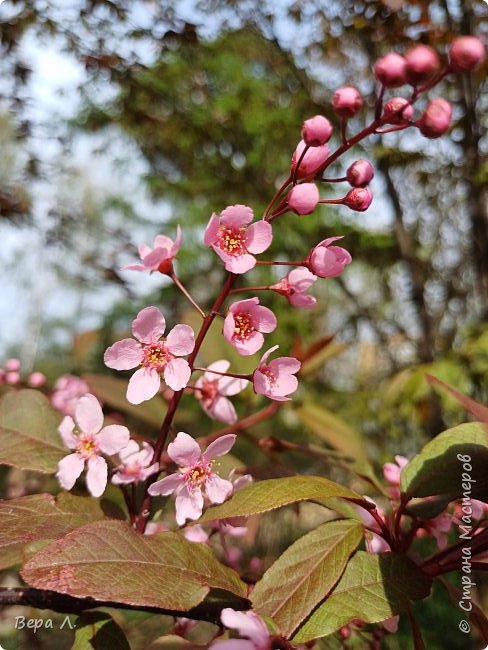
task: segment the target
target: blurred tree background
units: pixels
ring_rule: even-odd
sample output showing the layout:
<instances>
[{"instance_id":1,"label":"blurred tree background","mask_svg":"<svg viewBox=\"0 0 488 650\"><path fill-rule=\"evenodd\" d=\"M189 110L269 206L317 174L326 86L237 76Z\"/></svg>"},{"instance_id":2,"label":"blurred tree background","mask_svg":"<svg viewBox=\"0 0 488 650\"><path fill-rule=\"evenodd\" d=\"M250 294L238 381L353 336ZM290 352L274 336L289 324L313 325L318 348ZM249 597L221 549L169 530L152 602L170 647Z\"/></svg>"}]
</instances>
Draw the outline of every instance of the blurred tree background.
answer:
<instances>
[{"instance_id":1,"label":"blurred tree background","mask_svg":"<svg viewBox=\"0 0 488 650\"><path fill-rule=\"evenodd\" d=\"M214 0L201 1L7 0L1 5L0 170L0 228L15 254L5 261L29 306L27 332L4 353L21 353L26 363L55 377L63 372L103 373L102 350L118 333L126 331L139 307L158 303L172 322L188 317L187 306L163 277L134 277L120 268L136 259L136 245L161 233L174 236L177 223L183 227L184 246L178 258L178 274L201 304L208 305L223 277L217 257L202 246L202 231L210 215L233 203L248 203L258 216L286 175L303 119L320 112L335 122L329 105L333 90L343 83L358 85L367 107L350 124L357 131L374 109L374 86L371 69L375 60L393 48L400 52L421 41L444 53L453 36L471 33L487 38L488 6L481 0L288 1ZM486 66L474 75L448 77L435 91L454 104L454 126L449 137L429 142L412 131L373 138L355 149L347 164L362 156L372 160L376 170L373 205L365 216L337 206L322 206L310 217L285 216L277 225L271 254L277 259L297 259L326 236L342 235L354 261L341 278L321 282L316 291L320 305L312 311L292 311L282 297L263 296L278 314L279 328L270 339L284 354L334 336L310 362L301 392L279 420L283 430L299 438L304 428L330 446L342 448L336 438L359 436L341 450L365 449L376 467L396 453L413 454L424 440L467 417L449 397L433 392L423 377L428 371L484 402L488 402L488 176L486 124ZM47 47L56 49L50 83L58 85L60 114L38 113L31 91L36 71L35 53ZM57 62L65 55L75 76L65 86L57 80ZM230 354L216 335L207 362ZM261 268L253 272L256 285L280 276ZM61 300L73 305L67 316L58 307ZM191 411L184 416L195 423L200 415ZM343 177L346 162L332 170ZM256 403L251 397L242 414Z\"/></svg>"}]
</instances>

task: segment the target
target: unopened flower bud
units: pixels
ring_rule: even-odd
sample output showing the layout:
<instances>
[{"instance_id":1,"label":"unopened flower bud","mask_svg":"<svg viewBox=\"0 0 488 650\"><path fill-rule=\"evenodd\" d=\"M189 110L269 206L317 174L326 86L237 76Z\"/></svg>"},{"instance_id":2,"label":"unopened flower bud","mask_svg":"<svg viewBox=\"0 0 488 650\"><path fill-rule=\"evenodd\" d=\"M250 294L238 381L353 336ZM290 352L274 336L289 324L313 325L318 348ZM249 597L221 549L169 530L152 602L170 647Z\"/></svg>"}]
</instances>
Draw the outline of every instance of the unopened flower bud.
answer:
<instances>
[{"instance_id":1,"label":"unopened flower bud","mask_svg":"<svg viewBox=\"0 0 488 650\"><path fill-rule=\"evenodd\" d=\"M431 47L424 45L417 45L409 50L405 55L406 65L406 77L408 82L413 85L423 84L431 79L440 69L440 60L436 51Z\"/></svg>"},{"instance_id":2,"label":"unopened flower bud","mask_svg":"<svg viewBox=\"0 0 488 650\"><path fill-rule=\"evenodd\" d=\"M43 386L46 382L46 377L43 373L39 372L33 372L28 378L27 382L30 387L37 388Z\"/></svg>"},{"instance_id":3,"label":"unopened flower bud","mask_svg":"<svg viewBox=\"0 0 488 650\"><path fill-rule=\"evenodd\" d=\"M352 117L362 108L363 102L362 98L359 92L355 87L347 86L348 87L343 87L336 90L333 96L332 103L333 108L337 115L344 118L348 118Z\"/></svg>"},{"instance_id":4,"label":"unopened flower bud","mask_svg":"<svg viewBox=\"0 0 488 650\"><path fill-rule=\"evenodd\" d=\"M304 122L302 130L302 137L304 141L308 146L315 147L325 144L330 138L332 134L333 128L328 119L321 115L317 115L311 118L310 118Z\"/></svg>"},{"instance_id":5,"label":"unopened flower bud","mask_svg":"<svg viewBox=\"0 0 488 650\"><path fill-rule=\"evenodd\" d=\"M289 193L287 199L289 207L296 213L299 215L304 215L311 214L315 209L320 198L319 191L316 185L312 183L304 183L297 185L295 185Z\"/></svg>"},{"instance_id":6,"label":"unopened flower bud","mask_svg":"<svg viewBox=\"0 0 488 650\"><path fill-rule=\"evenodd\" d=\"M353 187L364 187L371 181L374 175L374 169L372 165L369 161L363 159L359 159L352 164L347 170L346 174L347 180Z\"/></svg>"},{"instance_id":7,"label":"unopened flower bud","mask_svg":"<svg viewBox=\"0 0 488 650\"><path fill-rule=\"evenodd\" d=\"M430 101L427 107L418 120L417 125L421 133L428 138L436 138L441 136L447 132L451 124L452 112L451 104L446 100L439 98Z\"/></svg>"},{"instance_id":8,"label":"unopened flower bud","mask_svg":"<svg viewBox=\"0 0 488 650\"><path fill-rule=\"evenodd\" d=\"M401 86L406 83L406 61L402 56L394 52L390 52L376 62L373 68L374 75L378 81L388 88L393 88Z\"/></svg>"},{"instance_id":9,"label":"unopened flower bud","mask_svg":"<svg viewBox=\"0 0 488 650\"><path fill-rule=\"evenodd\" d=\"M297 175L298 178L305 178L312 177L321 166L327 159L329 155L329 147L325 144L323 145L309 148L306 152L300 163ZM291 172L294 173L297 164L300 159L305 148L307 146L304 140L301 140L292 156L291 165Z\"/></svg>"},{"instance_id":10,"label":"unopened flower bud","mask_svg":"<svg viewBox=\"0 0 488 650\"><path fill-rule=\"evenodd\" d=\"M5 370L9 372L10 371L17 371L19 370L21 365L19 359L15 358L10 358L8 359L7 359L4 365Z\"/></svg>"},{"instance_id":11,"label":"unopened flower bud","mask_svg":"<svg viewBox=\"0 0 488 650\"><path fill-rule=\"evenodd\" d=\"M475 70L481 66L487 56L483 42L479 38L472 36L462 36L453 41L449 50L449 57L451 69L457 72L467 72Z\"/></svg>"},{"instance_id":12,"label":"unopened flower bud","mask_svg":"<svg viewBox=\"0 0 488 650\"><path fill-rule=\"evenodd\" d=\"M394 97L387 101L384 106L383 117L388 117L388 124L400 124L410 119L413 115L414 110L412 105L408 101L408 100L402 97Z\"/></svg>"},{"instance_id":13,"label":"unopened flower bud","mask_svg":"<svg viewBox=\"0 0 488 650\"><path fill-rule=\"evenodd\" d=\"M344 205L355 211L363 211L367 210L370 205L372 201L372 194L367 187L357 187L350 190L347 194L343 201Z\"/></svg>"},{"instance_id":14,"label":"unopened flower bud","mask_svg":"<svg viewBox=\"0 0 488 650\"><path fill-rule=\"evenodd\" d=\"M20 383L20 376L19 372L15 371L11 371L6 373L5 378L6 383L11 385L15 385Z\"/></svg>"}]
</instances>

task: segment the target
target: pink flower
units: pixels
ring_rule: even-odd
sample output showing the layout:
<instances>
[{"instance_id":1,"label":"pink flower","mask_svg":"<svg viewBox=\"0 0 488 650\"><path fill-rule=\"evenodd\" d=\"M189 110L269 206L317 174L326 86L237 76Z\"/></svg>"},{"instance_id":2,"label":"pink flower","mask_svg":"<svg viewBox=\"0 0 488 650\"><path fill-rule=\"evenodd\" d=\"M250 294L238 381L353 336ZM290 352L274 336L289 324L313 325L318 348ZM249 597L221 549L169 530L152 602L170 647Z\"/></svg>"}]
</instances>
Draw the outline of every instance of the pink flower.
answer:
<instances>
[{"instance_id":1,"label":"pink flower","mask_svg":"<svg viewBox=\"0 0 488 650\"><path fill-rule=\"evenodd\" d=\"M51 397L51 405L65 415L73 416L75 412L75 408L79 398L88 393L90 389L87 383L78 377L69 374L61 376L57 379L53 387L53 393Z\"/></svg>"},{"instance_id":2,"label":"pink flower","mask_svg":"<svg viewBox=\"0 0 488 650\"><path fill-rule=\"evenodd\" d=\"M151 306L140 311L132 324L132 331L136 339L125 339L117 342L107 349L104 356L104 362L110 368L118 370L126 370L141 366L130 379L127 391L127 400L133 404L138 404L153 397L159 390L162 373L167 385L175 391L182 390L188 383L192 371L187 361L178 357L190 354L194 348L194 332L188 325L178 324L171 330L166 338L161 338L167 326L164 317L157 307Z\"/></svg>"},{"instance_id":3,"label":"pink flower","mask_svg":"<svg viewBox=\"0 0 488 650\"><path fill-rule=\"evenodd\" d=\"M315 115L304 122L302 130L302 137L304 141L308 146L315 147L325 144L330 138L332 134L333 128L329 120L321 115Z\"/></svg>"},{"instance_id":4,"label":"pink flower","mask_svg":"<svg viewBox=\"0 0 488 650\"><path fill-rule=\"evenodd\" d=\"M393 97L385 103L383 111L383 118L388 118L388 124L401 124L406 122L413 116L414 110L412 105L408 101L408 100L402 97Z\"/></svg>"},{"instance_id":5,"label":"pink flower","mask_svg":"<svg viewBox=\"0 0 488 650\"><path fill-rule=\"evenodd\" d=\"M5 379L6 383L11 385L15 385L20 383L20 373L16 371L10 371L5 374Z\"/></svg>"},{"instance_id":6,"label":"pink flower","mask_svg":"<svg viewBox=\"0 0 488 650\"><path fill-rule=\"evenodd\" d=\"M305 294L318 278L304 266L300 266L288 273L286 277L283 278L276 284L269 287L282 295L286 296L290 304L296 307L303 308L309 308L315 306L317 301L315 297Z\"/></svg>"},{"instance_id":7,"label":"pink flower","mask_svg":"<svg viewBox=\"0 0 488 650\"><path fill-rule=\"evenodd\" d=\"M272 645L269 633L263 620L257 614L252 611L236 611L230 608L224 608L221 613L221 622L228 628L236 630L240 636L244 637L249 640L237 640L233 639L225 641L218 641L211 644L210 648L219 648L219 650L271 650Z\"/></svg>"},{"instance_id":8,"label":"pink flower","mask_svg":"<svg viewBox=\"0 0 488 650\"><path fill-rule=\"evenodd\" d=\"M347 170L346 176L349 183L354 187L362 187L368 184L374 176L374 169L372 165L369 161L363 159L359 159L352 164Z\"/></svg>"},{"instance_id":9,"label":"pink flower","mask_svg":"<svg viewBox=\"0 0 488 650\"><path fill-rule=\"evenodd\" d=\"M405 457L400 455L395 455L395 463L384 463L383 468L384 478L391 486L388 491L390 498L396 500L400 499L400 478L402 469L408 464L409 460Z\"/></svg>"},{"instance_id":10,"label":"pink flower","mask_svg":"<svg viewBox=\"0 0 488 650\"><path fill-rule=\"evenodd\" d=\"M406 83L406 61L402 56L394 52L390 52L376 62L373 68L374 75L385 87L390 88L399 87Z\"/></svg>"},{"instance_id":11,"label":"pink flower","mask_svg":"<svg viewBox=\"0 0 488 650\"><path fill-rule=\"evenodd\" d=\"M309 148L306 152L302 159L296 176L299 178L305 178L312 177L327 159L329 155L329 149L326 143L323 145ZM302 156L304 150L307 145L304 140L301 140L297 146L295 151L292 156L291 163L291 172L294 173L299 160Z\"/></svg>"},{"instance_id":12,"label":"pink flower","mask_svg":"<svg viewBox=\"0 0 488 650\"><path fill-rule=\"evenodd\" d=\"M159 471L159 463L152 463L153 453L153 448L146 442L142 442L142 449L140 449L138 443L134 440L130 440L126 447L119 452L119 457L122 464L112 478L112 483L116 485L134 483L144 481L151 475Z\"/></svg>"},{"instance_id":13,"label":"pink flower","mask_svg":"<svg viewBox=\"0 0 488 650\"><path fill-rule=\"evenodd\" d=\"M212 418L232 425L237 419L237 415L234 407L231 401L226 398L237 394L243 390L249 384L246 380L218 375L210 371L214 370L224 374L230 366L230 362L225 360L221 360L213 363L208 366L208 370L195 383L195 387L198 389L195 394L206 414Z\"/></svg>"},{"instance_id":14,"label":"pink flower","mask_svg":"<svg viewBox=\"0 0 488 650\"><path fill-rule=\"evenodd\" d=\"M363 100L358 90L354 87L346 86L335 91L332 101L332 106L337 115L343 118L349 118L354 116L363 106Z\"/></svg>"},{"instance_id":15,"label":"pink flower","mask_svg":"<svg viewBox=\"0 0 488 650\"><path fill-rule=\"evenodd\" d=\"M220 477L212 471L213 458L227 454L234 444L237 435L231 434L220 437L214 442L210 444L206 451L202 453L198 444L192 437L183 432L179 432L174 441L168 447L168 456L180 467L178 472L167 476L151 485L148 490L152 496L167 496L174 493L176 497L176 520L179 525L183 525L187 519L194 520L201 516L204 504L204 493L209 503L222 503L233 491L232 483Z\"/></svg>"},{"instance_id":16,"label":"pink flower","mask_svg":"<svg viewBox=\"0 0 488 650\"><path fill-rule=\"evenodd\" d=\"M305 215L310 214L315 210L320 198L319 191L316 185L312 183L304 183L294 186L287 196L287 201L290 208L298 215Z\"/></svg>"},{"instance_id":17,"label":"pink flower","mask_svg":"<svg viewBox=\"0 0 488 650\"><path fill-rule=\"evenodd\" d=\"M257 368L253 374L253 385L254 391L276 401L289 401L288 395L296 391L298 386L298 381L295 375L301 367L301 363L295 357L280 357L273 360L268 364L266 362L268 358L279 346L274 346L267 351L262 357Z\"/></svg>"},{"instance_id":18,"label":"pink flower","mask_svg":"<svg viewBox=\"0 0 488 650\"><path fill-rule=\"evenodd\" d=\"M169 273L172 269L172 261L176 256L181 247L182 239L181 226L177 225L177 235L175 241L164 235L157 235L154 240L153 249L144 244L140 245L138 248L142 264L137 264L127 265L125 268L130 270Z\"/></svg>"},{"instance_id":19,"label":"pink flower","mask_svg":"<svg viewBox=\"0 0 488 650\"><path fill-rule=\"evenodd\" d=\"M102 428L103 424L103 412L97 399L92 394L86 394L76 404L74 420L69 416L65 416L59 427L59 431L65 445L76 452L63 458L58 464L58 471L56 475L61 486L67 490L71 489L87 464L87 471L86 480L88 491L95 497L102 496L107 483L107 464L100 454L114 455L118 453L128 445L130 436L129 430L125 426L117 425L110 425ZM73 432L76 425L80 433Z\"/></svg>"},{"instance_id":20,"label":"pink flower","mask_svg":"<svg viewBox=\"0 0 488 650\"><path fill-rule=\"evenodd\" d=\"M268 333L273 332L277 325L277 321L275 316L271 310L259 304L259 298L255 297L250 299L235 302L230 307L224 322L223 333L226 340L234 346L241 355L246 356L252 355L260 349L264 343L264 338L262 333Z\"/></svg>"},{"instance_id":21,"label":"pink flower","mask_svg":"<svg viewBox=\"0 0 488 650\"><path fill-rule=\"evenodd\" d=\"M467 72L478 69L484 61L486 57L486 51L483 43L479 38L472 36L464 36L454 39L449 50L450 67L457 72Z\"/></svg>"},{"instance_id":22,"label":"pink flower","mask_svg":"<svg viewBox=\"0 0 488 650\"><path fill-rule=\"evenodd\" d=\"M434 139L441 136L447 132L451 125L452 111L452 106L448 101L441 98L430 100L426 109L420 117L417 123L419 130L425 137Z\"/></svg>"},{"instance_id":23,"label":"pink flower","mask_svg":"<svg viewBox=\"0 0 488 650\"><path fill-rule=\"evenodd\" d=\"M341 247L329 245L333 242L343 238L342 236L338 236L325 239L312 249L308 258L308 264L311 271L317 276L323 278L329 278L336 277L344 271L345 266L351 263L352 258L348 251Z\"/></svg>"},{"instance_id":24,"label":"pink flower","mask_svg":"<svg viewBox=\"0 0 488 650\"><path fill-rule=\"evenodd\" d=\"M389 544L384 539L381 534L381 530L380 526L374 517L365 509L359 506L356 506L357 511L363 523L367 528L364 532L366 549L368 553L379 553L386 552L391 550ZM377 505L374 500L366 496L365 499L376 506L376 511L383 521L385 520L385 511Z\"/></svg>"},{"instance_id":25,"label":"pink flower","mask_svg":"<svg viewBox=\"0 0 488 650\"><path fill-rule=\"evenodd\" d=\"M10 358L5 361L4 367L7 372L12 372L19 371L21 366L20 360L16 358Z\"/></svg>"},{"instance_id":26,"label":"pink flower","mask_svg":"<svg viewBox=\"0 0 488 650\"><path fill-rule=\"evenodd\" d=\"M181 532L186 539L193 542L204 543L208 542L209 536L200 524L184 528ZM152 521L147 524L144 533L146 535L153 535L162 532L166 532L169 530L167 525L163 522L157 521Z\"/></svg>"},{"instance_id":27,"label":"pink flower","mask_svg":"<svg viewBox=\"0 0 488 650\"><path fill-rule=\"evenodd\" d=\"M413 85L423 84L428 81L437 73L440 68L440 61L437 52L432 48L428 46L420 44L413 47L405 53L406 69L406 77L408 82Z\"/></svg>"},{"instance_id":28,"label":"pink flower","mask_svg":"<svg viewBox=\"0 0 488 650\"><path fill-rule=\"evenodd\" d=\"M270 224L262 219L250 225L254 215L252 209L244 205L236 205L225 208L218 217L213 213L205 231L204 242L207 246L212 247L222 260L227 271L238 274L245 273L254 267L256 263L254 255L264 252L270 245L272 241L272 229Z\"/></svg>"},{"instance_id":29,"label":"pink flower","mask_svg":"<svg viewBox=\"0 0 488 650\"><path fill-rule=\"evenodd\" d=\"M428 521L423 523L423 527L416 532L417 537L433 536L436 540L438 548L441 550L447 547L448 541L448 534L452 528L453 524L452 517L446 512L445 512Z\"/></svg>"},{"instance_id":30,"label":"pink flower","mask_svg":"<svg viewBox=\"0 0 488 650\"><path fill-rule=\"evenodd\" d=\"M28 385L34 388L37 388L43 386L46 382L46 376L41 372L36 371L30 374L27 381Z\"/></svg>"}]
</instances>

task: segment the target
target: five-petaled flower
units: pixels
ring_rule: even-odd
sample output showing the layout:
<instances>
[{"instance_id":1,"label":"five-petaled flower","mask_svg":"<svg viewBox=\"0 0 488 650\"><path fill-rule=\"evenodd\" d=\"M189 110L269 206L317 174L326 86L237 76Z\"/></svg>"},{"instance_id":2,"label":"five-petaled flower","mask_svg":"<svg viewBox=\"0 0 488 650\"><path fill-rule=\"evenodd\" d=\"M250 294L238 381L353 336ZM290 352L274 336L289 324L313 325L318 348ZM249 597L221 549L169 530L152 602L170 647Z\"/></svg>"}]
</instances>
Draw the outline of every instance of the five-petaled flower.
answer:
<instances>
[{"instance_id":1,"label":"five-petaled flower","mask_svg":"<svg viewBox=\"0 0 488 650\"><path fill-rule=\"evenodd\" d=\"M187 361L178 357L190 354L194 348L195 342L192 328L184 324L178 324L171 330L166 338L162 338L166 325L165 318L157 307L151 306L140 311L132 324L132 333L136 339L124 339L115 343L106 350L104 357L105 364L110 368L118 370L126 370L141 366L132 376L128 384L127 395L128 402L138 404L153 397L159 391L162 374L167 385L175 391L182 390L188 383L192 371Z\"/></svg>"},{"instance_id":2,"label":"five-petaled flower","mask_svg":"<svg viewBox=\"0 0 488 650\"><path fill-rule=\"evenodd\" d=\"M172 262L180 249L182 240L181 226L177 225L177 235L174 241L170 238L164 235L158 235L155 237L152 250L149 246L143 244L138 247L139 255L143 264L133 264L125 266L124 268L130 270L170 273L172 269Z\"/></svg>"},{"instance_id":3,"label":"five-petaled flower","mask_svg":"<svg viewBox=\"0 0 488 650\"><path fill-rule=\"evenodd\" d=\"M135 440L130 440L127 446L119 452L119 457L122 463L112 478L112 483L116 485L134 483L141 481L145 481L149 476L159 471L159 463L152 463L154 451L149 443L143 441L141 449Z\"/></svg>"},{"instance_id":4,"label":"five-petaled flower","mask_svg":"<svg viewBox=\"0 0 488 650\"><path fill-rule=\"evenodd\" d=\"M228 628L236 630L239 634L247 640L237 640L233 639L222 641L216 641L209 647L221 650L271 650L272 644L268 630L263 620L254 611L237 611L230 608L224 608L221 613L221 622Z\"/></svg>"},{"instance_id":5,"label":"five-petaled flower","mask_svg":"<svg viewBox=\"0 0 488 650\"><path fill-rule=\"evenodd\" d=\"M264 343L264 338L262 333L270 333L276 328L277 324L276 317L270 309L259 304L259 298L254 297L252 298L235 302L230 306L224 322L223 333L226 340L234 346L241 355L246 356L252 355L260 349Z\"/></svg>"},{"instance_id":6,"label":"five-petaled flower","mask_svg":"<svg viewBox=\"0 0 488 650\"><path fill-rule=\"evenodd\" d=\"M234 205L226 208L221 212L220 217L213 213L205 230L204 242L207 246L212 247L222 260L227 271L237 274L242 274L253 268L257 262L254 255L264 252L270 245L272 241L272 227L267 221L261 220L251 224L254 215L252 209L244 205Z\"/></svg>"},{"instance_id":7,"label":"five-petaled flower","mask_svg":"<svg viewBox=\"0 0 488 650\"><path fill-rule=\"evenodd\" d=\"M151 485L148 490L149 494L153 496L167 496L174 493L176 497L176 520L179 525L183 525L187 519L196 520L201 516L204 504L204 493L209 503L217 504L222 503L234 490L231 482L220 477L213 471L213 458L227 454L234 444L237 435L232 434L224 435L209 445L205 452L202 452L196 440L184 432L179 432L174 441L168 445L167 455L179 466L178 472L169 475Z\"/></svg>"},{"instance_id":8,"label":"five-petaled flower","mask_svg":"<svg viewBox=\"0 0 488 650\"><path fill-rule=\"evenodd\" d=\"M300 266L291 271L277 283L269 287L276 292L287 297L290 304L296 307L303 308L309 308L315 306L317 302L316 298L306 293L317 279L315 275L304 266Z\"/></svg>"},{"instance_id":9,"label":"five-petaled flower","mask_svg":"<svg viewBox=\"0 0 488 650\"><path fill-rule=\"evenodd\" d=\"M257 368L253 374L253 385L254 391L276 401L289 401L288 395L296 391L298 386L298 381L295 375L300 369L301 364L295 357L279 357L267 363L268 358L279 346L276 345L268 350L262 357Z\"/></svg>"},{"instance_id":10,"label":"five-petaled flower","mask_svg":"<svg viewBox=\"0 0 488 650\"><path fill-rule=\"evenodd\" d=\"M234 407L228 397L235 395L242 391L248 384L248 380L216 374L212 370L222 373L226 372L230 366L230 362L226 360L219 360L209 365L207 371L195 383L195 394L206 414L212 418L232 425L237 419L237 415Z\"/></svg>"},{"instance_id":11,"label":"five-petaled flower","mask_svg":"<svg viewBox=\"0 0 488 650\"><path fill-rule=\"evenodd\" d=\"M57 477L61 486L67 490L71 489L87 464L86 482L88 491L95 497L101 496L106 488L108 471L106 460L101 457L102 453L110 456L118 453L128 445L130 436L129 430L125 426L117 425L110 425L103 427L103 412L97 399L91 394L86 394L78 400L75 410L74 420L69 416L65 416L58 429L65 445L75 451L59 461ZM79 432L75 433L76 424Z\"/></svg>"}]
</instances>

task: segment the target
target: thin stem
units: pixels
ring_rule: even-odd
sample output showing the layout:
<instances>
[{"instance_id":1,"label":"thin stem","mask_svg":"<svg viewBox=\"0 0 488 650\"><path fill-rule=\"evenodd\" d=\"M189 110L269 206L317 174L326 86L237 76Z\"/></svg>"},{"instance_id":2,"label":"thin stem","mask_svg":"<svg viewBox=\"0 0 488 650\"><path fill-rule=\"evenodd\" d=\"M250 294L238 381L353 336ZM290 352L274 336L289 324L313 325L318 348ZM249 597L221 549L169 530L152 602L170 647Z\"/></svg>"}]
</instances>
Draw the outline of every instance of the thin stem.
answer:
<instances>
[{"instance_id":1,"label":"thin stem","mask_svg":"<svg viewBox=\"0 0 488 650\"><path fill-rule=\"evenodd\" d=\"M215 313L219 311L229 292L236 277L235 274L229 273L222 289L209 312L205 317L195 341L194 349L188 358L188 363L192 371L196 358L207 333L215 317ZM168 405L168 408L160 429L159 436L154 448L154 452L152 462L160 462L161 455L165 447L168 435L170 431L172 422L180 401L184 393L184 389L179 391L175 391ZM136 522L136 527L139 532L143 533L145 529L150 511L151 497L148 493L148 488L157 479L157 473L147 479L145 486L145 495Z\"/></svg>"},{"instance_id":2,"label":"thin stem","mask_svg":"<svg viewBox=\"0 0 488 650\"><path fill-rule=\"evenodd\" d=\"M174 283L188 300L205 320L206 315L204 311L200 307L192 297L191 295L183 285L174 272L173 270L170 275L170 276Z\"/></svg>"},{"instance_id":3,"label":"thin stem","mask_svg":"<svg viewBox=\"0 0 488 650\"><path fill-rule=\"evenodd\" d=\"M254 291L271 290L271 287L268 285L261 285L259 286L255 286L245 287L233 289L229 291L229 295L247 291Z\"/></svg>"},{"instance_id":4,"label":"thin stem","mask_svg":"<svg viewBox=\"0 0 488 650\"><path fill-rule=\"evenodd\" d=\"M226 372L221 372L208 368L194 367L193 370L198 371L207 372L213 374L218 374L216 375L231 377L239 379L244 379L250 381L252 380L252 374L241 374Z\"/></svg>"},{"instance_id":5,"label":"thin stem","mask_svg":"<svg viewBox=\"0 0 488 650\"><path fill-rule=\"evenodd\" d=\"M344 177L332 179L328 178L322 178L316 179L317 181L331 183L336 183L343 182L347 181L347 176Z\"/></svg>"},{"instance_id":6,"label":"thin stem","mask_svg":"<svg viewBox=\"0 0 488 650\"><path fill-rule=\"evenodd\" d=\"M296 185L299 168L306 154L310 147L309 145L305 145L304 149L299 157L294 169L292 179L292 185Z\"/></svg>"},{"instance_id":7,"label":"thin stem","mask_svg":"<svg viewBox=\"0 0 488 650\"><path fill-rule=\"evenodd\" d=\"M230 433L235 433L257 424L273 416L281 407L283 403L274 401L274 402L256 413L240 420L233 424L221 429L206 437L206 443L207 445L219 438Z\"/></svg>"},{"instance_id":8,"label":"thin stem","mask_svg":"<svg viewBox=\"0 0 488 650\"><path fill-rule=\"evenodd\" d=\"M340 199L324 199L319 201L319 203L324 204L338 204L343 205L344 203L344 199L342 198Z\"/></svg>"},{"instance_id":9,"label":"thin stem","mask_svg":"<svg viewBox=\"0 0 488 650\"><path fill-rule=\"evenodd\" d=\"M264 212L262 218L265 219L272 207L275 202L279 197L284 190L285 190L292 180L291 175L288 176L288 177L281 186L276 192L269 203Z\"/></svg>"},{"instance_id":10,"label":"thin stem","mask_svg":"<svg viewBox=\"0 0 488 650\"><path fill-rule=\"evenodd\" d=\"M301 266L306 264L306 260L298 261L261 261L257 260L256 263L258 265L274 265L295 266Z\"/></svg>"},{"instance_id":11,"label":"thin stem","mask_svg":"<svg viewBox=\"0 0 488 650\"><path fill-rule=\"evenodd\" d=\"M382 83L377 99L375 109L375 119L378 119L380 116L382 111L382 107L385 90L385 87Z\"/></svg>"}]
</instances>

